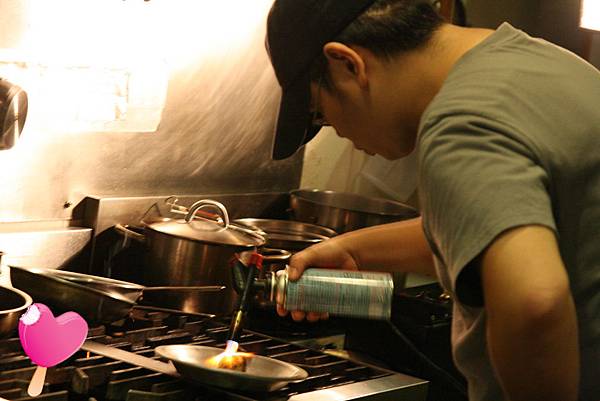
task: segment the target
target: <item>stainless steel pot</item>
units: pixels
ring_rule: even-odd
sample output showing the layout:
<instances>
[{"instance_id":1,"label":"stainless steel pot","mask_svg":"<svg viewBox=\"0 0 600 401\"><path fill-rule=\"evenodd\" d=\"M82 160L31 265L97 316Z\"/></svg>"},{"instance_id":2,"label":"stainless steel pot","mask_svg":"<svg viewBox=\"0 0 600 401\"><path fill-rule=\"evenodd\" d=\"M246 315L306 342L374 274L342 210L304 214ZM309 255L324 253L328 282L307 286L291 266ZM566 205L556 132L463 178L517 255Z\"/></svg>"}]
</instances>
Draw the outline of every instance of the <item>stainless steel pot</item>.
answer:
<instances>
[{"instance_id":1,"label":"stainless steel pot","mask_svg":"<svg viewBox=\"0 0 600 401\"><path fill-rule=\"evenodd\" d=\"M324 226L332 229L339 233L343 233L366 227L419 217L418 211L410 206L395 201L377 198L368 197L356 194L314 189L300 189L290 192L290 203L293 219L304 222Z\"/></svg>"},{"instance_id":2,"label":"stainless steel pot","mask_svg":"<svg viewBox=\"0 0 600 401\"><path fill-rule=\"evenodd\" d=\"M211 200L199 200L191 206L185 218L161 221L146 224L143 235L121 226L114 227L132 238L145 243L147 249L145 269L142 275L143 284L153 286L178 286L223 285L227 287L223 294L222 305L212 313L230 313L238 297L232 285L232 273L230 265L236 254L247 251L253 251L265 244L265 238L251 230L231 226L226 208L221 203ZM208 219L198 218L197 211L209 207L216 210L219 214L221 223Z\"/></svg>"},{"instance_id":3,"label":"stainless steel pot","mask_svg":"<svg viewBox=\"0 0 600 401\"><path fill-rule=\"evenodd\" d=\"M20 316L23 314L32 303L32 299L30 295L18 289L0 286L0 338L10 335L17 327Z\"/></svg>"},{"instance_id":4,"label":"stainless steel pot","mask_svg":"<svg viewBox=\"0 0 600 401\"><path fill-rule=\"evenodd\" d=\"M335 231L329 228L312 224L296 221L269 219L247 218L233 220L235 223L252 229L264 232L266 240L266 246L270 248L281 249L287 250L291 252L296 252L327 239L337 235Z\"/></svg>"},{"instance_id":5,"label":"stainless steel pot","mask_svg":"<svg viewBox=\"0 0 600 401\"><path fill-rule=\"evenodd\" d=\"M0 78L0 150L8 149L14 146L22 131L26 119L28 106L28 101L26 92L22 89L6 80Z\"/></svg>"}]
</instances>

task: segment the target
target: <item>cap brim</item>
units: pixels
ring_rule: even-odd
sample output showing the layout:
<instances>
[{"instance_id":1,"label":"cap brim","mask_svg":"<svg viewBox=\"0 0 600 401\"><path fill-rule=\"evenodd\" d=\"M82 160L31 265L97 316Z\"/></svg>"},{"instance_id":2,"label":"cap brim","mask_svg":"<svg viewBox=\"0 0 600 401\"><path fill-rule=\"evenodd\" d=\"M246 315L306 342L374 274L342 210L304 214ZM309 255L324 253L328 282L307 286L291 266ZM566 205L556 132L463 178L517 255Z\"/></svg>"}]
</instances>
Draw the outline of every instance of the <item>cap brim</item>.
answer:
<instances>
[{"instance_id":1,"label":"cap brim","mask_svg":"<svg viewBox=\"0 0 600 401\"><path fill-rule=\"evenodd\" d=\"M310 126L310 80L307 74L295 80L293 84L283 89L279 109L275 131L272 158L275 160L280 160L291 156L302 146L316 135L320 128Z\"/></svg>"}]
</instances>

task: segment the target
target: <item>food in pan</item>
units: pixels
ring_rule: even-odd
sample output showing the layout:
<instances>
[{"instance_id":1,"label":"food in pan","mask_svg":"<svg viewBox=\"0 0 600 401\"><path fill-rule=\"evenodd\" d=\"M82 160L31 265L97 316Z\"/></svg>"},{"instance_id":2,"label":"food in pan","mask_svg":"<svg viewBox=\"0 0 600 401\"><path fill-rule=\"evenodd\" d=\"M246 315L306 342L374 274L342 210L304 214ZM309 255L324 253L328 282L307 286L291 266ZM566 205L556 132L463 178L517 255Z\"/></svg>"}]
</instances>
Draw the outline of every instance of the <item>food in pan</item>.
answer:
<instances>
[{"instance_id":1,"label":"food in pan","mask_svg":"<svg viewBox=\"0 0 600 401\"><path fill-rule=\"evenodd\" d=\"M239 345L236 341L227 341L225 351L207 360L209 365L219 368L245 372L248 364L253 354L249 353L237 352Z\"/></svg>"},{"instance_id":2,"label":"food in pan","mask_svg":"<svg viewBox=\"0 0 600 401\"><path fill-rule=\"evenodd\" d=\"M244 372L246 371L246 361L248 357L240 354L234 354L232 355L224 356L218 363L217 367L222 369L226 369Z\"/></svg>"}]
</instances>

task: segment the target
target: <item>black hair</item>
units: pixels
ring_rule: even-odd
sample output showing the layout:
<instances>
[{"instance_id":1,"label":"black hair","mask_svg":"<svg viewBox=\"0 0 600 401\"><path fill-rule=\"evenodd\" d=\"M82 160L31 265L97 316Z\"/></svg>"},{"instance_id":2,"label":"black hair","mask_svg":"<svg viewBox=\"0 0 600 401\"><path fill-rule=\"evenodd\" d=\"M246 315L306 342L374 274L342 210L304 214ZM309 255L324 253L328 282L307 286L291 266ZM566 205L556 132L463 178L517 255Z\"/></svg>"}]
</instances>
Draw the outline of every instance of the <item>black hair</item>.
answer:
<instances>
[{"instance_id":1,"label":"black hair","mask_svg":"<svg viewBox=\"0 0 600 401\"><path fill-rule=\"evenodd\" d=\"M389 59L403 52L417 49L428 43L434 33L444 21L431 1L423 0L377 0L369 8L349 25L337 36L332 40L348 45L356 45L368 49L378 56ZM332 87L327 71L327 61L322 53L311 66L310 75L312 82L321 82L322 86L328 89Z\"/></svg>"}]
</instances>

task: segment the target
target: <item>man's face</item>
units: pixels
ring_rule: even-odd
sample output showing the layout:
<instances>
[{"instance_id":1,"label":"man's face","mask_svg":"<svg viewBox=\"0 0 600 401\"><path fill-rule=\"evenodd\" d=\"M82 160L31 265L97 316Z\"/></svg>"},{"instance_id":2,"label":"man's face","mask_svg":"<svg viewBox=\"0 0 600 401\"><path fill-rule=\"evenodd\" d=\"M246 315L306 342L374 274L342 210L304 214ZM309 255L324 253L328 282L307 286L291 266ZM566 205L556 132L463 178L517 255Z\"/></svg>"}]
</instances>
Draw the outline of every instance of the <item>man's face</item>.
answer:
<instances>
[{"instance_id":1,"label":"man's face","mask_svg":"<svg viewBox=\"0 0 600 401\"><path fill-rule=\"evenodd\" d=\"M422 101L424 93L422 71L411 57L407 55L392 61L378 57L369 50L357 46L352 47L336 42L329 42L324 47L324 54L327 60L327 77L328 85L322 86L313 83L311 87L313 108L322 114L325 120L336 129L337 134L352 141L355 147L369 154L378 154L388 159L402 158L412 152L415 146L420 117L426 105Z\"/></svg>"},{"instance_id":2,"label":"man's face","mask_svg":"<svg viewBox=\"0 0 600 401\"><path fill-rule=\"evenodd\" d=\"M377 154L391 160L406 156L414 149L417 127L407 115L402 112L402 104L396 103L395 108L385 101L386 96L379 95L370 88L369 92L320 88L314 83L311 88L313 103L327 124L333 126L339 136L349 139L357 149L365 151L369 155Z\"/></svg>"}]
</instances>

